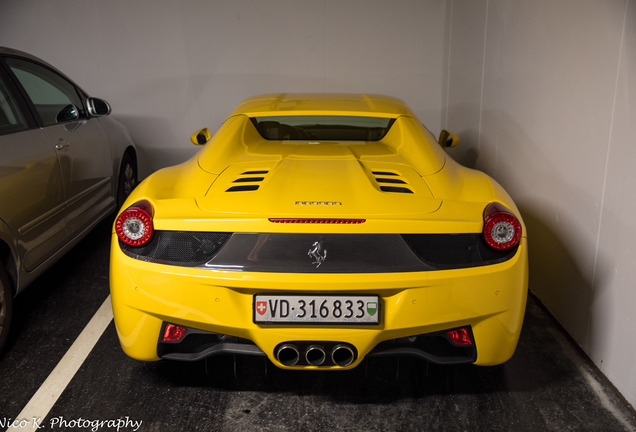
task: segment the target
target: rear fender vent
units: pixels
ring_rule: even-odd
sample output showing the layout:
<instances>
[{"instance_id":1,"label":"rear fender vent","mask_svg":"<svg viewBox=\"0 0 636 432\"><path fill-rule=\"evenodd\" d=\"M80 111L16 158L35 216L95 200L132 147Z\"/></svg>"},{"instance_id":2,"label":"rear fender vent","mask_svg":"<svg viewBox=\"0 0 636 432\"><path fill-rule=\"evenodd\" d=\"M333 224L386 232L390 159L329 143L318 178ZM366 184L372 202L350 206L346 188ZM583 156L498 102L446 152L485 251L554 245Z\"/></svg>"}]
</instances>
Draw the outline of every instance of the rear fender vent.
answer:
<instances>
[{"instance_id":1,"label":"rear fender vent","mask_svg":"<svg viewBox=\"0 0 636 432\"><path fill-rule=\"evenodd\" d=\"M268 171L266 170L256 170L254 171L249 171L241 173L239 177L235 179L232 183L237 185L229 187L225 192L232 192L253 191L258 190Z\"/></svg>"},{"instance_id":2,"label":"rear fender vent","mask_svg":"<svg viewBox=\"0 0 636 432\"><path fill-rule=\"evenodd\" d=\"M405 187L384 186L380 186L380 189L385 192L402 193L413 193L411 190Z\"/></svg>"},{"instance_id":3,"label":"rear fender vent","mask_svg":"<svg viewBox=\"0 0 636 432\"><path fill-rule=\"evenodd\" d=\"M413 191L408 187L408 183L398 173L385 171L373 171L372 173L375 177L375 179L381 191L385 192L398 193L413 193Z\"/></svg>"},{"instance_id":4,"label":"rear fender vent","mask_svg":"<svg viewBox=\"0 0 636 432\"><path fill-rule=\"evenodd\" d=\"M227 189L226 192L232 192L249 191L253 191L259 189L259 185L244 185L242 186L233 186Z\"/></svg>"}]
</instances>

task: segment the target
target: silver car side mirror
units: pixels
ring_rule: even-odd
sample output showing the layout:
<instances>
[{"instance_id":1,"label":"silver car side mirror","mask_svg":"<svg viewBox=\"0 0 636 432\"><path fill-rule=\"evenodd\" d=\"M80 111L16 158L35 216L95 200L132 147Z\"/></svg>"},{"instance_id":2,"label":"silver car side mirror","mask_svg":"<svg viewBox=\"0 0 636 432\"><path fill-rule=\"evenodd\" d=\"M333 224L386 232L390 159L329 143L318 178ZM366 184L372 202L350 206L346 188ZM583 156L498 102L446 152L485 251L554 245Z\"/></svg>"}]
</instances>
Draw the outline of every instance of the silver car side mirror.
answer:
<instances>
[{"instance_id":1,"label":"silver car side mirror","mask_svg":"<svg viewBox=\"0 0 636 432\"><path fill-rule=\"evenodd\" d=\"M89 97L87 100L87 106L89 115L97 117L100 116L105 116L111 114L111 108L109 104L105 100L93 97Z\"/></svg>"}]
</instances>

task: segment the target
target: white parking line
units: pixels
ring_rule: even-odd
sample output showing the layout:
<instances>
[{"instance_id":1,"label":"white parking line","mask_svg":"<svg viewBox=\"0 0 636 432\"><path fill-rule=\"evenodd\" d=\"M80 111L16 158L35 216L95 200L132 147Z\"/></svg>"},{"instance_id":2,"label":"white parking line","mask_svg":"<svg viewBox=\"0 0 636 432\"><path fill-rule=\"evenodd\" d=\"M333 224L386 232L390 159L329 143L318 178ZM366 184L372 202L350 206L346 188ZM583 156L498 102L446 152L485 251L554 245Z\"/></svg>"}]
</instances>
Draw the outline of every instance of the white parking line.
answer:
<instances>
[{"instance_id":1,"label":"white parking line","mask_svg":"<svg viewBox=\"0 0 636 432\"><path fill-rule=\"evenodd\" d=\"M37 430L39 425L41 427L44 420L53 406L83 363L113 318L110 296L109 295L87 325L51 373L14 421L12 426L7 429L8 432Z\"/></svg>"}]
</instances>

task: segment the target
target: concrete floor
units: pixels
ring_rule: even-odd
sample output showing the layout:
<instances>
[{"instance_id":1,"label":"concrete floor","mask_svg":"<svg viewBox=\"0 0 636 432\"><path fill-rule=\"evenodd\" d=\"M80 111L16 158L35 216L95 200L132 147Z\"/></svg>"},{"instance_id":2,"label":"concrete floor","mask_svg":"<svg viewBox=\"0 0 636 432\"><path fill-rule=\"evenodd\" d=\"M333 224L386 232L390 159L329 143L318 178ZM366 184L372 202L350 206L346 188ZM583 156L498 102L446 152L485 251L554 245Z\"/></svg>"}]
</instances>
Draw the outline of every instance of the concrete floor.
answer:
<instances>
[{"instance_id":1,"label":"concrete floor","mask_svg":"<svg viewBox=\"0 0 636 432\"><path fill-rule=\"evenodd\" d=\"M95 423L121 420L119 431L319 431L327 430L376 431L636 431L636 413L563 332L534 297L530 296L524 327L516 355L507 363L498 367L439 366L409 359L376 359L352 371L332 373L283 372L260 358L223 358L195 363L142 363L126 357L119 346L112 321L48 414L38 420L42 430L118 430L114 423ZM16 300L14 325L8 347L0 358L0 429L3 422L29 420L18 416L107 297L110 221L99 225L87 238Z\"/></svg>"}]
</instances>

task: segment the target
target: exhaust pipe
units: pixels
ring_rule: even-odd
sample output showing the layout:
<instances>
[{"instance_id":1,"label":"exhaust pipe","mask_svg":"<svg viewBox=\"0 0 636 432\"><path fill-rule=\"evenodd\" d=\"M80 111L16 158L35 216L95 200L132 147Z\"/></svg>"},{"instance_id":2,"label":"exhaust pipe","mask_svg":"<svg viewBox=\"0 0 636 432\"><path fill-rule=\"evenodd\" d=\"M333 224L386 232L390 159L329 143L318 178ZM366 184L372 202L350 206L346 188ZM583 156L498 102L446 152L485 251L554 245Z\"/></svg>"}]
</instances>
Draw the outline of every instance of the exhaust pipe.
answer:
<instances>
[{"instance_id":1,"label":"exhaust pipe","mask_svg":"<svg viewBox=\"0 0 636 432\"><path fill-rule=\"evenodd\" d=\"M276 354L276 358L279 362L285 366L293 366L297 364L300 358L299 350L295 345L291 344L284 344L278 348Z\"/></svg>"},{"instance_id":2,"label":"exhaust pipe","mask_svg":"<svg viewBox=\"0 0 636 432\"><path fill-rule=\"evenodd\" d=\"M332 361L335 365L343 367L349 366L353 362L355 358L355 354L353 350L350 346L342 344L338 344L332 349L331 356Z\"/></svg>"},{"instance_id":3,"label":"exhaust pipe","mask_svg":"<svg viewBox=\"0 0 636 432\"><path fill-rule=\"evenodd\" d=\"M306 361L309 365L315 366L319 366L323 364L326 359L326 355L325 351L323 347L318 345L312 345L307 348L305 353L305 357Z\"/></svg>"}]
</instances>

